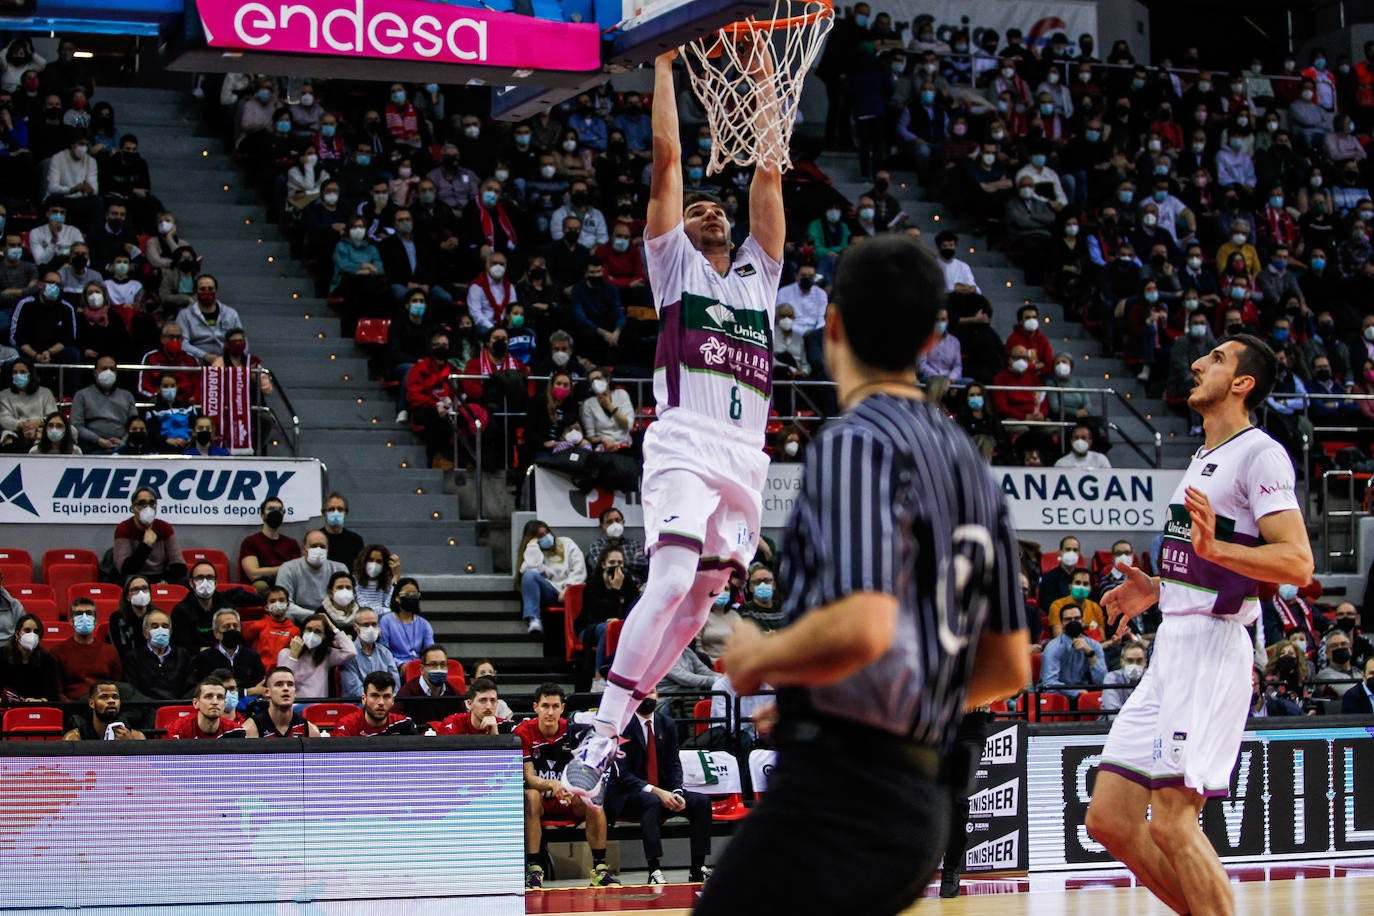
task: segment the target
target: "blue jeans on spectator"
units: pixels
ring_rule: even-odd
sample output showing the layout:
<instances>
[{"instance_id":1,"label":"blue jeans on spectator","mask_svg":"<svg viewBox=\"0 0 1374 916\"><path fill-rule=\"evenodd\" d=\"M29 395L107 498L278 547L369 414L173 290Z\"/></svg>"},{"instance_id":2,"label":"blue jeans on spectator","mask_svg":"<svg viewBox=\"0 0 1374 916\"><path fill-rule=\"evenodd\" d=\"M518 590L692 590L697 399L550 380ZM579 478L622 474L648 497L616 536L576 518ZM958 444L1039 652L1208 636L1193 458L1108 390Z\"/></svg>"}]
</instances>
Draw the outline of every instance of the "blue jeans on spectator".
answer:
<instances>
[{"instance_id":1,"label":"blue jeans on spectator","mask_svg":"<svg viewBox=\"0 0 1374 916\"><path fill-rule=\"evenodd\" d=\"M399 388L397 400L397 411L407 410L407 385L406 385L408 373L415 364L414 362L404 362L396 365L393 370L393 376L399 383Z\"/></svg>"},{"instance_id":2,"label":"blue jeans on spectator","mask_svg":"<svg viewBox=\"0 0 1374 916\"><path fill-rule=\"evenodd\" d=\"M595 651L594 672L601 677L606 673L607 628L608 624L604 622L600 622L584 629L580 635L584 647L594 643Z\"/></svg>"},{"instance_id":3,"label":"blue jeans on spectator","mask_svg":"<svg viewBox=\"0 0 1374 916\"><path fill-rule=\"evenodd\" d=\"M541 609L545 606L558 603L559 597L558 590L541 574L535 570L528 570L521 575L522 616L524 620L540 619Z\"/></svg>"}]
</instances>

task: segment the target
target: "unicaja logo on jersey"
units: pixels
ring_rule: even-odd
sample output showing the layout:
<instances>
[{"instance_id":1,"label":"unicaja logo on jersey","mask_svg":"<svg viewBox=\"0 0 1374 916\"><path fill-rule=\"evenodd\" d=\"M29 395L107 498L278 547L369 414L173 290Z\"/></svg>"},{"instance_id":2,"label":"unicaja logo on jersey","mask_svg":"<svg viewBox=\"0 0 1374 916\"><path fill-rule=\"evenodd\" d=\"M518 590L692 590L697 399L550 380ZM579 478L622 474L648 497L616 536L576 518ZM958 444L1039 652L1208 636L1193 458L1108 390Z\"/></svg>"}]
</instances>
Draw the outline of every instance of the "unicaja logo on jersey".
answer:
<instances>
[{"instance_id":1,"label":"unicaja logo on jersey","mask_svg":"<svg viewBox=\"0 0 1374 916\"><path fill-rule=\"evenodd\" d=\"M713 338L702 345L699 349L707 365L722 365L726 363L728 349L726 345L718 339Z\"/></svg>"},{"instance_id":2,"label":"unicaja logo on jersey","mask_svg":"<svg viewBox=\"0 0 1374 916\"><path fill-rule=\"evenodd\" d=\"M733 339L747 341L763 347L769 347L768 333L765 329L750 327L739 322L733 309L721 303L716 303L705 309L705 313L715 325ZM708 361L713 361L708 354ZM719 362L724 362L723 355ZM703 346L703 354L707 353Z\"/></svg>"},{"instance_id":3,"label":"unicaja logo on jersey","mask_svg":"<svg viewBox=\"0 0 1374 916\"><path fill-rule=\"evenodd\" d=\"M736 322L734 310L723 304L718 303L706 309L707 314L720 328L725 329Z\"/></svg>"}]
</instances>

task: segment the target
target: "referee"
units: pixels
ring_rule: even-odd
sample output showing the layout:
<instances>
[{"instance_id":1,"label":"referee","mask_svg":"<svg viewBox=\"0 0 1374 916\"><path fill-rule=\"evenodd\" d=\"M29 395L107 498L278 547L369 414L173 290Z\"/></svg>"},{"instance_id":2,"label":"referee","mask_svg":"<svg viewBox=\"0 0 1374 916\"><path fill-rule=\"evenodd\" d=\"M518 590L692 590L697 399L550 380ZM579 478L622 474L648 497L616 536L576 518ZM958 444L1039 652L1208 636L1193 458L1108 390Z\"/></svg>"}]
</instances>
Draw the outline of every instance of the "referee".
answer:
<instances>
[{"instance_id":1,"label":"referee","mask_svg":"<svg viewBox=\"0 0 1374 916\"><path fill-rule=\"evenodd\" d=\"M1017 542L1001 492L964 432L924 401L915 381L918 356L932 338L936 311L943 306L943 275L932 256L911 239L888 236L864 241L841 261L823 344L846 417L824 429L806 453L802 486L782 549L781 578L786 585L787 627L766 637L748 622L737 626L727 645L726 667L739 694L753 693L764 681L778 687L778 766L760 803L737 831L698 903L697 914L812 913L896 914L921 896L945 850L951 783L967 779L967 769L942 780L941 761L965 709L1012 695L1029 681L1028 624L1019 586Z\"/></svg>"}]
</instances>

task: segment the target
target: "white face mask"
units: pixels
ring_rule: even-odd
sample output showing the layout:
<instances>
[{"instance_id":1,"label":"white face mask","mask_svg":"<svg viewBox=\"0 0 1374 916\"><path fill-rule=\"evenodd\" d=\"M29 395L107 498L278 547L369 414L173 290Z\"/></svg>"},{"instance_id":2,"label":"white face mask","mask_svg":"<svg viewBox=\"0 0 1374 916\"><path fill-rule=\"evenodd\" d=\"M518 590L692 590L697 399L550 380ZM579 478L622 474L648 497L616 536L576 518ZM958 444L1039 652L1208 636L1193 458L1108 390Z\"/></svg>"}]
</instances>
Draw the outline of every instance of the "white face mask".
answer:
<instances>
[{"instance_id":1,"label":"white face mask","mask_svg":"<svg viewBox=\"0 0 1374 916\"><path fill-rule=\"evenodd\" d=\"M1121 669L1123 674L1128 681L1133 683L1138 682L1143 675L1145 669L1143 665L1135 664L1124 664Z\"/></svg>"},{"instance_id":2,"label":"white face mask","mask_svg":"<svg viewBox=\"0 0 1374 916\"><path fill-rule=\"evenodd\" d=\"M1066 379L1070 377L1072 368L1068 363L1061 363L1056 364L1055 369L1056 376L1062 379Z\"/></svg>"},{"instance_id":3,"label":"white face mask","mask_svg":"<svg viewBox=\"0 0 1374 916\"><path fill-rule=\"evenodd\" d=\"M323 565L327 556L327 547L314 546L307 548L306 555L307 562L310 566L318 568Z\"/></svg>"},{"instance_id":4,"label":"white face mask","mask_svg":"<svg viewBox=\"0 0 1374 916\"><path fill-rule=\"evenodd\" d=\"M375 578L379 577L382 571L383 567L380 562L372 561L368 561L365 565L366 574L371 578Z\"/></svg>"},{"instance_id":5,"label":"white face mask","mask_svg":"<svg viewBox=\"0 0 1374 916\"><path fill-rule=\"evenodd\" d=\"M505 276L506 270L506 266L503 264L494 264L490 266L488 271L491 277L496 280L500 280Z\"/></svg>"},{"instance_id":6,"label":"white face mask","mask_svg":"<svg viewBox=\"0 0 1374 916\"><path fill-rule=\"evenodd\" d=\"M25 650L31 652L36 649L41 638L37 632L30 631L21 634L18 641L20 646Z\"/></svg>"},{"instance_id":7,"label":"white face mask","mask_svg":"<svg viewBox=\"0 0 1374 916\"><path fill-rule=\"evenodd\" d=\"M1081 555L1075 550L1066 550L1061 553L1060 559L1061 565L1071 568L1076 566Z\"/></svg>"},{"instance_id":8,"label":"white face mask","mask_svg":"<svg viewBox=\"0 0 1374 916\"><path fill-rule=\"evenodd\" d=\"M349 238L356 242L359 242L365 239L367 232L365 227L354 227L349 230Z\"/></svg>"},{"instance_id":9,"label":"white face mask","mask_svg":"<svg viewBox=\"0 0 1374 916\"><path fill-rule=\"evenodd\" d=\"M785 333L790 333L794 326L794 319L787 317L777 319L777 326L779 330Z\"/></svg>"},{"instance_id":10,"label":"white face mask","mask_svg":"<svg viewBox=\"0 0 1374 916\"><path fill-rule=\"evenodd\" d=\"M1241 246L1245 245L1248 236L1238 233L1232 235L1231 238L1232 243L1237 246Z\"/></svg>"},{"instance_id":11,"label":"white face mask","mask_svg":"<svg viewBox=\"0 0 1374 916\"><path fill-rule=\"evenodd\" d=\"M1034 333L1038 330L1039 322L1037 318L1028 318L1023 323L1024 330L1028 333Z\"/></svg>"},{"instance_id":12,"label":"white face mask","mask_svg":"<svg viewBox=\"0 0 1374 916\"><path fill-rule=\"evenodd\" d=\"M1146 212L1142 217L1142 223L1148 227L1154 227L1158 222L1158 217L1153 213Z\"/></svg>"},{"instance_id":13,"label":"white face mask","mask_svg":"<svg viewBox=\"0 0 1374 916\"><path fill-rule=\"evenodd\" d=\"M131 606L138 608L143 608L149 606L151 602L151 595L149 591L133 592L129 596L129 602Z\"/></svg>"},{"instance_id":14,"label":"white face mask","mask_svg":"<svg viewBox=\"0 0 1374 916\"><path fill-rule=\"evenodd\" d=\"M834 223L839 221L841 214L839 210L834 208L827 210L825 214L827 221Z\"/></svg>"},{"instance_id":15,"label":"white face mask","mask_svg":"<svg viewBox=\"0 0 1374 916\"><path fill-rule=\"evenodd\" d=\"M565 435L565 441L574 445L580 444L583 438L583 434L578 429L570 429Z\"/></svg>"},{"instance_id":16,"label":"white face mask","mask_svg":"<svg viewBox=\"0 0 1374 916\"><path fill-rule=\"evenodd\" d=\"M1076 439L1071 442L1071 447L1074 452L1079 455L1084 455L1088 451L1089 443L1083 439Z\"/></svg>"},{"instance_id":17,"label":"white face mask","mask_svg":"<svg viewBox=\"0 0 1374 916\"><path fill-rule=\"evenodd\" d=\"M554 365L560 367L566 366L570 359L571 355L568 351L554 351L551 355L551 359Z\"/></svg>"},{"instance_id":18,"label":"white face mask","mask_svg":"<svg viewBox=\"0 0 1374 916\"><path fill-rule=\"evenodd\" d=\"M592 381L590 387L593 394L598 395L604 394L608 389L608 384L605 379L598 378Z\"/></svg>"},{"instance_id":19,"label":"white face mask","mask_svg":"<svg viewBox=\"0 0 1374 916\"><path fill-rule=\"evenodd\" d=\"M1013 372L1019 374L1025 372L1029 365L1028 361L1025 359L1017 359L1012 361L1010 367Z\"/></svg>"},{"instance_id":20,"label":"white face mask","mask_svg":"<svg viewBox=\"0 0 1374 916\"><path fill-rule=\"evenodd\" d=\"M205 581L199 581L194 583L194 591L198 598L207 599L213 596L216 590L216 582L207 580Z\"/></svg>"},{"instance_id":21,"label":"white face mask","mask_svg":"<svg viewBox=\"0 0 1374 916\"><path fill-rule=\"evenodd\" d=\"M1065 226L1065 234L1069 237L1076 237L1079 233L1079 228L1078 224L1069 224Z\"/></svg>"},{"instance_id":22,"label":"white face mask","mask_svg":"<svg viewBox=\"0 0 1374 916\"><path fill-rule=\"evenodd\" d=\"M801 446L797 440L789 440L784 445L783 449L785 454L789 457L793 457L797 455Z\"/></svg>"},{"instance_id":23,"label":"white face mask","mask_svg":"<svg viewBox=\"0 0 1374 916\"><path fill-rule=\"evenodd\" d=\"M608 525L605 530L606 535L611 538L619 538L623 536L625 526L619 522L613 522Z\"/></svg>"},{"instance_id":24,"label":"white face mask","mask_svg":"<svg viewBox=\"0 0 1374 916\"><path fill-rule=\"evenodd\" d=\"M156 515L156 511L154 507L145 507L138 510L138 521L145 526L151 525L155 519Z\"/></svg>"},{"instance_id":25,"label":"white face mask","mask_svg":"<svg viewBox=\"0 0 1374 916\"><path fill-rule=\"evenodd\" d=\"M93 292L87 296L87 304L93 308L101 308L105 303L105 296L101 293Z\"/></svg>"},{"instance_id":26,"label":"white face mask","mask_svg":"<svg viewBox=\"0 0 1374 916\"><path fill-rule=\"evenodd\" d=\"M269 613L278 618L284 616L288 608L287 604L283 602L273 602L267 606Z\"/></svg>"},{"instance_id":27,"label":"white face mask","mask_svg":"<svg viewBox=\"0 0 1374 916\"><path fill-rule=\"evenodd\" d=\"M320 646L323 641L323 637L318 633L314 631L308 631L301 637L303 643L306 648L312 651Z\"/></svg>"},{"instance_id":28,"label":"white face mask","mask_svg":"<svg viewBox=\"0 0 1374 916\"><path fill-rule=\"evenodd\" d=\"M540 167L540 173L541 177L547 180L553 178L556 173L556 167L548 165Z\"/></svg>"},{"instance_id":29,"label":"white face mask","mask_svg":"<svg viewBox=\"0 0 1374 916\"><path fill-rule=\"evenodd\" d=\"M367 645L371 645L377 642L380 632L379 627L374 625L363 626L358 628L358 636L360 641Z\"/></svg>"},{"instance_id":30,"label":"white face mask","mask_svg":"<svg viewBox=\"0 0 1374 916\"><path fill-rule=\"evenodd\" d=\"M335 591L333 597L333 602L336 607L344 608L352 604L354 600L354 593L352 589L343 588Z\"/></svg>"},{"instance_id":31,"label":"white face mask","mask_svg":"<svg viewBox=\"0 0 1374 916\"><path fill-rule=\"evenodd\" d=\"M114 370L107 369L99 372L96 378L98 385L104 388L113 388L117 380L117 376Z\"/></svg>"},{"instance_id":32,"label":"white face mask","mask_svg":"<svg viewBox=\"0 0 1374 916\"><path fill-rule=\"evenodd\" d=\"M174 224L170 221L165 220L158 223L158 232L163 235L170 234L174 228Z\"/></svg>"}]
</instances>

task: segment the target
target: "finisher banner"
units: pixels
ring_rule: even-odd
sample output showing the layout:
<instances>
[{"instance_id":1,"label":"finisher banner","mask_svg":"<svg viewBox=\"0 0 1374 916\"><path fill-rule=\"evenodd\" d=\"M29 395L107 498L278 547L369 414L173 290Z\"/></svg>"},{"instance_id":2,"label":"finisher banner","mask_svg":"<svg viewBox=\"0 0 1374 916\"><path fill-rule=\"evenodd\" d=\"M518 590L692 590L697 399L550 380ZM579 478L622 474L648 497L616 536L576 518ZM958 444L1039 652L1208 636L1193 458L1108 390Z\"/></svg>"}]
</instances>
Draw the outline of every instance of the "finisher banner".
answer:
<instances>
[{"instance_id":1,"label":"finisher banner","mask_svg":"<svg viewBox=\"0 0 1374 916\"><path fill-rule=\"evenodd\" d=\"M321 514L322 470L318 459L205 458L164 457L26 456L0 459L0 524L115 524L130 515L132 494L140 487L151 487L159 494L158 517L175 525L221 525L257 521L260 503L270 495L283 499L287 522L302 521Z\"/></svg>"},{"instance_id":2,"label":"finisher banner","mask_svg":"<svg viewBox=\"0 0 1374 916\"><path fill-rule=\"evenodd\" d=\"M312 0L308 2L246 2L242 0L196 0L209 47L276 53L296 53L519 68L531 67L567 71L591 71L601 67L600 33L596 23L570 23L422 0Z\"/></svg>"},{"instance_id":3,"label":"finisher banner","mask_svg":"<svg viewBox=\"0 0 1374 916\"><path fill-rule=\"evenodd\" d=\"M969 872L1027 870L1027 849L1024 840L1027 822L1026 761L1027 735L1026 726L1015 722L999 721L994 724L985 744L983 754L978 766L973 791L969 798L970 807L965 869Z\"/></svg>"}]
</instances>

